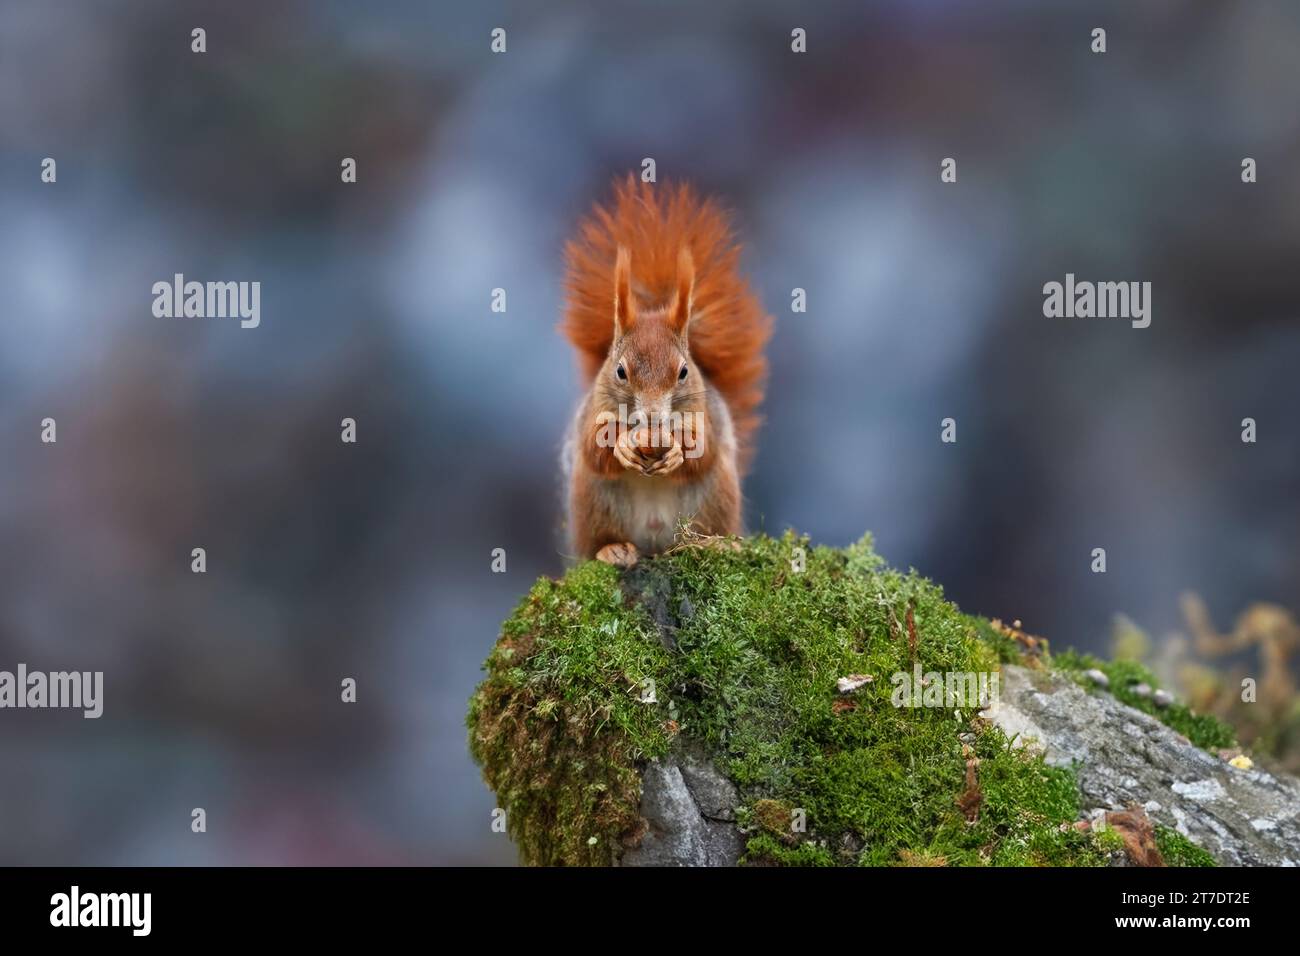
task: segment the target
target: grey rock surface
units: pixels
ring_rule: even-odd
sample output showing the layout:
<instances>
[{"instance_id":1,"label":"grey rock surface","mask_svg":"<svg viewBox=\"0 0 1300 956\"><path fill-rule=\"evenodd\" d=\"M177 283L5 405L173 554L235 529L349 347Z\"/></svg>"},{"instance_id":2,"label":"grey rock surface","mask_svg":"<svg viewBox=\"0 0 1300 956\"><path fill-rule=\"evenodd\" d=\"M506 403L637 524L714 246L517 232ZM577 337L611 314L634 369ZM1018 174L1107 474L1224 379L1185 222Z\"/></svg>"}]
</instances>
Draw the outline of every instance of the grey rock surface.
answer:
<instances>
[{"instance_id":1,"label":"grey rock surface","mask_svg":"<svg viewBox=\"0 0 1300 956\"><path fill-rule=\"evenodd\" d=\"M694 754L689 753L649 763L643 773L640 813L649 826L638 847L625 851L620 862L625 866L734 866L743 851L742 837L732 821L738 797L734 786L705 760Z\"/></svg>"},{"instance_id":2,"label":"grey rock surface","mask_svg":"<svg viewBox=\"0 0 1300 956\"><path fill-rule=\"evenodd\" d=\"M1300 780L1260 769L1240 770L1195 745L1153 717L1125 705L1100 689L1090 693L1066 677L1007 665L1003 669L1000 700L984 715L1024 745L1041 750L1048 764L1077 767L1083 808L1121 810L1132 804L1142 805L1153 820L1174 828L1214 856L1221 865L1300 865Z\"/></svg>"},{"instance_id":3,"label":"grey rock surface","mask_svg":"<svg viewBox=\"0 0 1300 956\"><path fill-rule=\"evenodd\" d=\"M678 758L678 764L688 789L701 815L710 820L730 822L735 820L735 809L740 801L739 794L734 784L717 770L701 750L689 749Z\"/></svg>"}]
</instances>

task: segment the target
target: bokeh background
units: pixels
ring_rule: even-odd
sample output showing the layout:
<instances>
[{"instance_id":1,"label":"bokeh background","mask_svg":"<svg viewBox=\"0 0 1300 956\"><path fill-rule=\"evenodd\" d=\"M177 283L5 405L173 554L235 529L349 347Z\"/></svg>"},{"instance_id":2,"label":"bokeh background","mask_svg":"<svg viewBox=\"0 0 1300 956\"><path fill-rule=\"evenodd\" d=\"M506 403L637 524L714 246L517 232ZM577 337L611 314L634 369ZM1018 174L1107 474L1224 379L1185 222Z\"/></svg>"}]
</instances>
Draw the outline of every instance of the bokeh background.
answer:
<instances>
[{"instance_id":1,"label":"bokeh background","mask_svg":"<svg viewBox=\"0 0 1300 956\"><path fill-rule=\"evenodd\" d=\"M685 177L733 208L749 274L776 321L766 426L747 492L750 527L842 546L870 530L884 556L937 579L965 609L1013 620L1059 644L1106 652L1120 612L1146 633L1157 657L1186 626L1179 598L1193 591L1220 632L1265 601L1283 660L1300 597L1300 286L1300 6L1288 1L1240 3L708 2L84 2L5 0L0 26L0 668L104 670L106 713L0 711L0 862L14 864L512 863L513 848L489 827L493 800L466 754L463 713L499 624L536 575L560 573L558 448L579 388L572 356L558 335L564 238L614 178L653 156L661 180ZM1069 271L1083 279L1152 281L1153 325L1043 318L1041 286ZM153 317L151 285L179 271L191 279L261 281L262 323ZM1216 667L1259 668L1260 641L1240 640ZM358 420L358 445L339 442L341 418ZM941 158L958 159L958 183L939 183ZM1107 548L1109 573L1089 572L1091 548ZM190 573L190 548L207 548L208 573ZM190 833L190 808L207 809L208 834ZM1092 27L1108 29L1108 53L1089 52ZM340 183L341 158L357 158L359 182ZM58 444L39 443L43 417L58 420ZM489 53L489 32L507 28L508 53ZM58 184L39 182L43 157L57 158ZM1242 157L1258 160L1259 183L1240 182ZM957 419L958 443L939 442L939 421ZM339 702L344 676L359 681L357 704ZM790 53L793 27L808 30L808 54ZM792 288L807 289L808 313L790 313ZM207 29L207 54L190 52L192 27ZM492 288L507 288L508 312L489 311ZM1239 440L1245 416L1258 420L1258 443ZM508 573L490 573L495 547L507 549Z\"/></svg>"}]
</instances>

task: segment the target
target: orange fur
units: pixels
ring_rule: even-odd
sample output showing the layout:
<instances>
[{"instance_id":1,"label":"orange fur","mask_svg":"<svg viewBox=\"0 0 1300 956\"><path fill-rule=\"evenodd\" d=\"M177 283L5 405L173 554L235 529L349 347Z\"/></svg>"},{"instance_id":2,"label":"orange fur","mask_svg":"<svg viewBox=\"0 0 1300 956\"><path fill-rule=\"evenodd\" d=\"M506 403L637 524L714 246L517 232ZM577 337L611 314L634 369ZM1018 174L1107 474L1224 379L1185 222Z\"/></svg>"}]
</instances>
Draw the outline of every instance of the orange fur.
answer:
<instances>
[{"instance_id":1,"label":"orange fur","mask_svg":"<svg viewBox=\"0 0 1300 956\"><path fill-rule=\"evenodd\" d=\"M700 199L689 185L646 184L631 175L615 185L612 202L596 208L567 246L566 312L561 328L579 352L583 376L589 383L605 363L614 337L615 265L620 245L629 251L633 313L666 308L672 316L680 305L682 266L693 267L693 292L690 303L689 349L692 360L726 402L736 434L738 471L743 473L751 460L767 370L763 349L771 333L771 320L738 270L739 252L724 211L712 200Z\"/></svg>"}]
</instances>

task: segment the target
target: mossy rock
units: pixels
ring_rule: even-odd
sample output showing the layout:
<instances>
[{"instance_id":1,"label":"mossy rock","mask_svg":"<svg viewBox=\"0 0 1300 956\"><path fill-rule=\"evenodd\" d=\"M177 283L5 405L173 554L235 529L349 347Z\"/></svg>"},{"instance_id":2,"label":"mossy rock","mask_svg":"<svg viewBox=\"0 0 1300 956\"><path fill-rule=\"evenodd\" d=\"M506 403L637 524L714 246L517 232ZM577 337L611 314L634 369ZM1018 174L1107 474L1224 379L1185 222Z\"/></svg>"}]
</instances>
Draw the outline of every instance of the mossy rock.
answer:
<instances>
[{"instance_id":1,"label":"mossy rock","mask_svg":"<svg viewBox=\"0 0 1300 956\"><path fill-rule=\"evenodd\" d=\"M708 821L738 831L736 863L772 865L1106 865L1116 860L1115 842L1081 824L1075 773L1015 743L972 706L899 706L899 674L996 674L1004 663L1052 670L1047 643L958 610L930 580L886 567L867 538L847 549L812 548L806 539L790 535L685 545L625 573L598 562L582 563L559 580L540 579L504 626L469 709L470 750L506 813L507 827L526 864L609 866L655 837L655 822L643 816L643 776L647 767L677 766L684 752L703 755L735 789L737 807ZM1165 837L1184 862L1196 859L1194 846ZM861 686L844 693L836 681L852 675Z\"/></svg>"}]
</instances>

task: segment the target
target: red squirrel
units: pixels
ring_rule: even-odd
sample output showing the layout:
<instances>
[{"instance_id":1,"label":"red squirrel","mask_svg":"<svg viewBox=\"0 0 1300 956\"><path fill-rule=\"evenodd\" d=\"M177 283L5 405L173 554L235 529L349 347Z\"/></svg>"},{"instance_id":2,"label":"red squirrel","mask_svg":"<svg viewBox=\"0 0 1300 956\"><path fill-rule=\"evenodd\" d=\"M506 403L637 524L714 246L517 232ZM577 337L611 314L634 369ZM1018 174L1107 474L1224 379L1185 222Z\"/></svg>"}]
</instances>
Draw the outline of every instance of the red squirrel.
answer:
<instances>
[{"instance_id":1,"label":"red squirrel","mask_svg":"<svg viewBox=\"0 0 1300 956\"><path fill-rule=\"evenodd\" d=\"M773 323L738 270L739 250L724 212L713 200L701 199L689 185L647 184L631 176L615 186L612 202L597 206L567 245L566 309L561 329L577 350L587 391L571 425L566 443L570 539L575 554L628 568L644 553L658 553L672 544L679 526L709 537L743 533L740 481L751 460L767 370L763 349Z\"/></svg>"}]
</instances>

